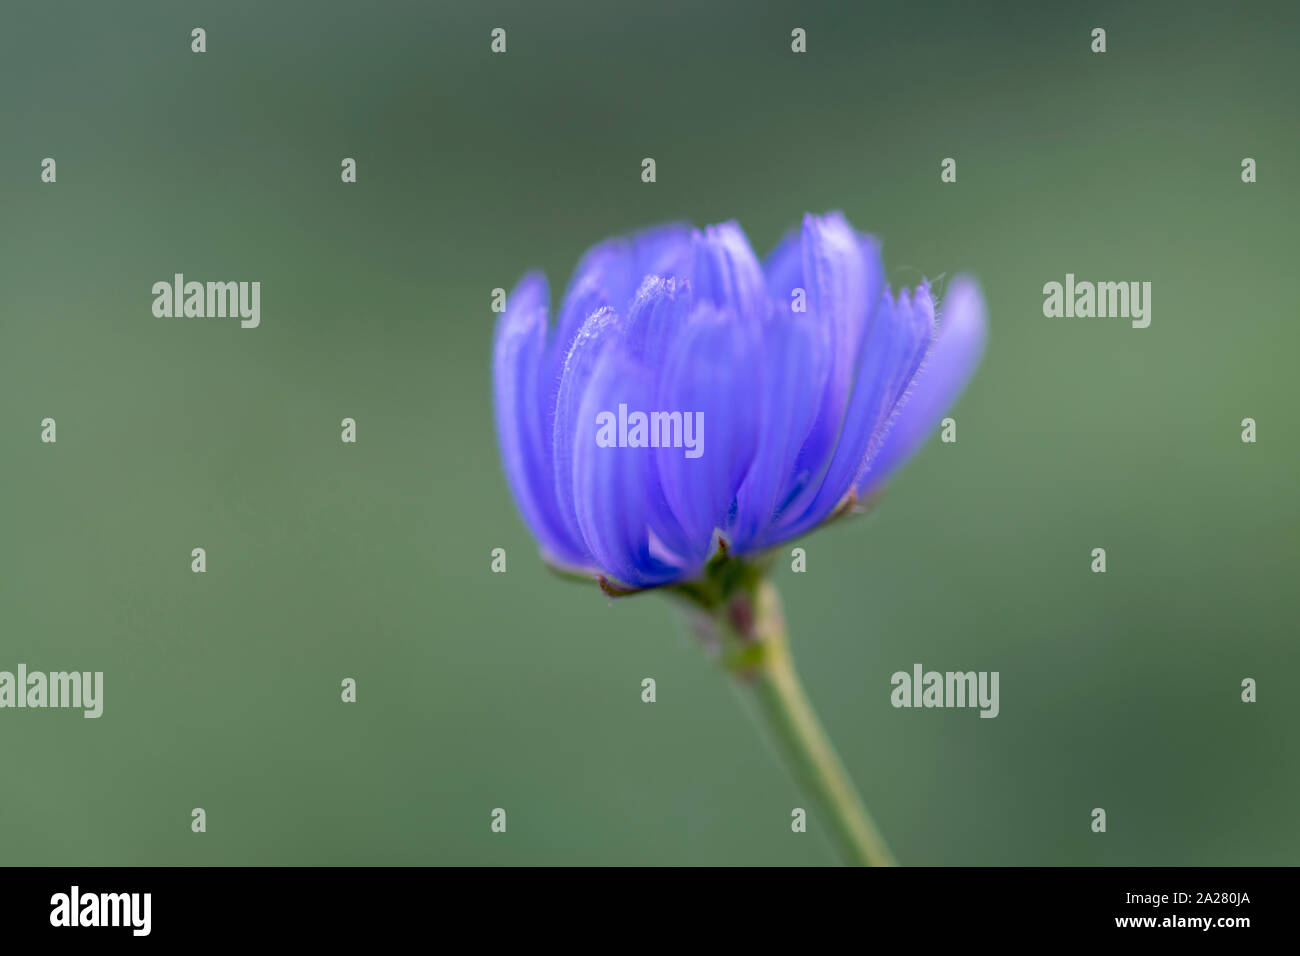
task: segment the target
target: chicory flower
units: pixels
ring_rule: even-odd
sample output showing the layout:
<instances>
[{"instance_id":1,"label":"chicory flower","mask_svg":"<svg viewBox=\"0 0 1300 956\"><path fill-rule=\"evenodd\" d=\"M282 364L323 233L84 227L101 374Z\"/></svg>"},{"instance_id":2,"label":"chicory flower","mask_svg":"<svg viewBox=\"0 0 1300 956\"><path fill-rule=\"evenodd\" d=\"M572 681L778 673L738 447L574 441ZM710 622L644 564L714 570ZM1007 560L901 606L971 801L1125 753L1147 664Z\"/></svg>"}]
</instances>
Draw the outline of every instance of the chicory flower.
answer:
<instances>
[{"instance_id":1,"label":"chicory flower","mask_svg":"<svg viewBox=\"0 0 1300 956\"><path fill-rule=\"evenodd\" d=\"M940 309L927 282L895 293L886 283L878 241L853 229L842 215L809 216L761 264L735 222L697 230L673 224L600 244L585 254L552 322L546 277L530 273L516 287L498 324L494 349L495 414L506 477L522 515L548 562L622 590L647 588L697 579L720 548L738 557L763 552L803 534L875 492L930 434L978 364L985 337L985 306L975 281L955 277Z\"/></svg>"}]
</instances>

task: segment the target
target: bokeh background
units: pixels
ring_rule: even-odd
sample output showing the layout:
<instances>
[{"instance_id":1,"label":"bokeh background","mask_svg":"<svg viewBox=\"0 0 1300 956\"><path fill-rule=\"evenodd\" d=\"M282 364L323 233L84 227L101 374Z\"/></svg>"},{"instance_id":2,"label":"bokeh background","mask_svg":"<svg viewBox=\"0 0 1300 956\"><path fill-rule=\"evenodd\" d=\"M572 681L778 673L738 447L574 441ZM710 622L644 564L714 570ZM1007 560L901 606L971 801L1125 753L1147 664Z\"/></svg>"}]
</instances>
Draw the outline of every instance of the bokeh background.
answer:
<instances>
[{"instance_id":1,"label":"bokeh background","mask_svg":"<svg viewBox=\"0 0 1300 956\"><path fill-rule=\"evenodd\" d=\"M740 221L763 254L806 212L836 208L882 238L891 281L970 271L982 281L992 316L987 358L956 410L958 443L931 442L896 479L875 514L807 538L808 573L777 566L798 661L809 693L900 860L914 864L1293 864L1300 861L1297 665L1297 311L1295 291L1300 13L1294 4L726 3L219 2L50 3L6 6L0 31L0 669L104 671L105 715L95 722L70 711L0 711L0 864L822 864L834 860L817 831L790 833L790 809L804 803L669 603L653 596L615 602L545 572L505 489L491 420L489 291L542 267L558 292L590 243L661 220ZM891 708L889 674L913 665L1001 672L1001 716ZM150 285L177 272L198 280L261 280L262 324L152 317ZM1153 282L1153 324L1043 318L1041 286L1065 277ZM489 54L489 31L507 29L507 55ZM358 159L358 184L340 183L341 158ZM1108 573L1089 573L1091 548L1107 548ZM57 445L38 441L43 417L57 418ZM339 442L342 417L357 419L358 444ZM940 184L939 162L957 158L958 183ZM1108 30L1108 53L1089 52L1092 27ZM208 573L190 573L190 550L207 548ZM808 30L807 55L789 52L794 26ZM189 52L193 26L207 29L208 53ZM57 159L58 184L39 182L43 157ZM1257 704L1240 702L1242 677L1259 681ZM494 547L507 549L508 573L489 573ZM494 807L508 810L508 833L489 832ZM208 833L190 832L191 808L207 810ZM1258 160L1258 183L1240 182L1244 156ZM642 157L656 158L658 182L640 182ZM640 702L644 676L657 679L658 703ZM1258 444L1240 442L1245 416L1258 421ZM358 680L358 703L339 702L346 676ZM1096 806L1108 810L1106 835L1088 827Z\"/></svg>"}]
</instances>

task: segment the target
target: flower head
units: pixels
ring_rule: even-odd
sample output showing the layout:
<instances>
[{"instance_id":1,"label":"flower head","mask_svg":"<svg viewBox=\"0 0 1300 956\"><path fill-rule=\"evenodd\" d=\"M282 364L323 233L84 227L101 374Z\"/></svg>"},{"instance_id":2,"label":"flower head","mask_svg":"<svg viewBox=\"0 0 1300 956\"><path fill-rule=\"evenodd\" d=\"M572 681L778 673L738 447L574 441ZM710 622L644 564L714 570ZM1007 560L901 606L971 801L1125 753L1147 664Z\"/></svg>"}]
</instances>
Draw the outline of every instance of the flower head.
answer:
<instances>
[{"instance_id":1,"label":"flower head","mask_svg":"<svg viewBox=\"0 0 1300 956\"><path fill-rule=\"evenodd\" d=\"M654 587L699 576L720 541L736 556L761 552L809 531L850 502L872 493L933 429L977 365L985 338L985 307L976 282L954 278L938 316L928 283L895 294L885 283L878 243L835 214L810 216L760 264L735 222L698 230L674 224L597 245L582 259L551 326L546 278L527 274L512 293L497 328L494 350L495 413L506 477L524 518L549 562L632 588Z\"/></svg>"}]
</instances>

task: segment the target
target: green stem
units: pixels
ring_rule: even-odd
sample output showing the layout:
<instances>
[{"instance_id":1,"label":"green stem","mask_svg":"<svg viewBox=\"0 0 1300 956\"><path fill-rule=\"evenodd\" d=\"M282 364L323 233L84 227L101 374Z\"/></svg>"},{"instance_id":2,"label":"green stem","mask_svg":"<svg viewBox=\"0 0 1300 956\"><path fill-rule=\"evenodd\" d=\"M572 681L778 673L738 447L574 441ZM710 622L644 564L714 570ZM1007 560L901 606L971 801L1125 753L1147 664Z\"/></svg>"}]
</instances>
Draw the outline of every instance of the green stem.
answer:
<instances>
[{"instance_id":1,"label":"green stem","mask_svg":"<svg viewBox=\"0 0 1300 956\"><path fill-rule=\"evenodd\" d=\"M790 652L778 591L770 581L762 577L742 593L743 604L729 603L721 622L735 639L729 642L728 663L757 722L768 731L769 739L837 837L838 847L847 861L857 865L893 866L893 859L810 704L796 672Z\"/></svg>"}]
</instances>

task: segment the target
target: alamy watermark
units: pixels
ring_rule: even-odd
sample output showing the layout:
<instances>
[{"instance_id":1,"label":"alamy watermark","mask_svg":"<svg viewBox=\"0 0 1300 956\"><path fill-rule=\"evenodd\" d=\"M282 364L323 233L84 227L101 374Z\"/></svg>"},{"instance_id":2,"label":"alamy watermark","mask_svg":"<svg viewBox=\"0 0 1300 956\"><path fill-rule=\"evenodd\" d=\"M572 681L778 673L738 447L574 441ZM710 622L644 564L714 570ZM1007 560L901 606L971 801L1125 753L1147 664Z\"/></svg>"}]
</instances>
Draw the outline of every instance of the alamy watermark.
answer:
<instances>
[{"instance_id":1,"label":"alamy watermark","mask_svg":"<svg viewBox=\"0 0 1300 956\"><path fill-rule=\"evenodd\" d=\"M981 718L995 718L999 712L999 672L951 672L923 671L922 664L915 663L911 674L901 670L891 675L891 684L895 687L891 694L891 705L896 708L972 708L979 707Z\"/></svg>"},{"instance_id":2,"label":"alamy watermark","mask_svg":"<svg viewBox=\"0 0 1300 956\"><path fill-rule=\"evenodd\" d=\"M218 282L185 281L183 274L177 273L170 283L164 280L153 283L152 293L155 297L152 308L154 316L162 318L181 317L210 318L240 317L241 328L257 328L260 323L260 281Z\"/></svg>"},{"instance_id":3,"label":"alamy watermark","mask_svg":"<svg viewBox=\"0 0 1300 956\"><path fill-rule=\"evenodd\" d=\"M134 936L141 937L151 935L151 893L82 893L78 885L72 885L69 893L56 893L51 898L50 925L58 928L97 927L131 927Z\"/></svg>"},{"instance_id":4,"label":"alamy watermark","mask_svg":"<svg viewBox=\"0 0 1300 956\"><path fill-rule=\"evenodd\" d=\"M1133 328L1147 328L1151 322L1151 282L1095 282L1088 281L1076 282L1074 274L1067 273L1064 284L1053 281L1043 285L1043 316L1051 318L1103 318L1110 317L1129 318Z\"/></svg>"},{"instance_id":5,"label":"alamy watermark","mask_svg":"<svg viewBox=\"0 0 1300 956\"><path fill-rule=\"evenodd\" d=\"M52 708L83 709L85 718L99 718L103 712L103 672L28 672L26 665L19 663L16 673L0 670L0 710L7 708Z\"/></svg>"},{"instance_id":6,"label":"alamy watermark","mask_svg":"<svg viewBox=\"0 0 1300 956\"><path fill-rule=\"evenodd\" d=\"M699 459L704 453L704 412L656 411L649 412L637 411L628 412L627 404L619 404L617 415L610 411L601 411L596 416L596 444L603 448L682 448L687 459Z\"/></svg>"}]
</instances>

